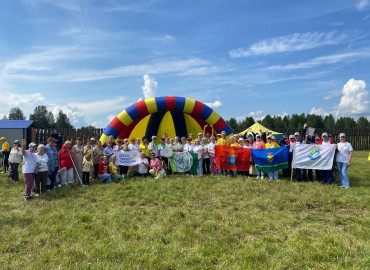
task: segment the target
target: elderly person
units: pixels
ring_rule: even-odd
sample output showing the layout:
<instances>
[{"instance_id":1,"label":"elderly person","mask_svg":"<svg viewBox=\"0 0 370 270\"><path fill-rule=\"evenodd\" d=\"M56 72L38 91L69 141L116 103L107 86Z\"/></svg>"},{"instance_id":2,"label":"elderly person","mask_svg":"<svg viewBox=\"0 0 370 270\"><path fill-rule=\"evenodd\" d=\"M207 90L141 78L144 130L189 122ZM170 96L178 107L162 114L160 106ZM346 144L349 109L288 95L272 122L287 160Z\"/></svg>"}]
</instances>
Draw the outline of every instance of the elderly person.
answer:
<instances>
[{"instance_id":1,"label":"elderly person","mask_svg":"<svg viewBox=\"0 0 370 270\"><path fill-rule=\"evenodd\" d=\"M58 152L55 146L54 145L55 139L50 137L49 139L48 137L48 143L45 147L45 152L48 156L49 162L49 173L50 185L47 185L47 189L50 190L52 190L54 188L56 180L56 177L59 167Z\"/></svg>"},{"instance_id":2,"label":"elderly person","mask_svg":"<svg viewBox=\"0 0 370 270\"><path fill-rule=\"evenodd\" d=\"M34 182L35 178L36 163L37 159L35 155L36 148L36 144L32 142L29 145L29 150L25 150L26 139L22 139L22 146L23 162L22 171L25 182L24 200L29 201L32 199L31 194L32 186Z\"/></svg>"},{"instance_id":3,"label":"elderly person","mask_svg":"<svg viewBox=\"0 0 370 270\"><path fill-rule=\"evenodd\" d=\"M40 194L40 192L45 193L47 189L47 183L49 171L49 160L48 156L45 152L45 146L41 143L37 148L37 153L35 154L37 161L36 160L37 168L35 174L35 195L37 198ZM40 190L40 186L41 184L41 188Z\"/></svg>"},{"instance_id":4,"label":"elderly person","mask_svg":"<svg viewBox=\"0 0 370 270\"><path fill-rule=\"evenodd\" d=\"M22 154L21 147L20 149L20 144L18 140L16 140L15 142L14 140L14 145L10 152L9 160L11 169L12 171L12 181L14 182L18 182L19 180L18 167L21 162Z\"/></svg>"},{"instance_id":5,"label":"elderly person","mask_svg":"<svg viewBox=\"0 0 370 270\"><path fill-rule=\"evenodd\" d=\"M138 170L133 172L134 176L137 176L146 178L148 174L148 169L149 171L150 166L149 162L144 151L143 150L140 154L141 159L141 163L138 164Z\"/></svg>"},{"instance_id":6,"label":"elderly person","mask_svg":"<svg viewBox=\"0 0 370 270\"><path fill-rule=\"evenodd\" d=\"M72 161L74 153L68 148L68 144L64 144L63 143L62 148L59 152L58 157L59 160L60 174L61 185L67 186L68 183L71 187L72 186L74 182L73 175L73 163Z\"/></svg>"},{"instance_id":7,"label":"elderly person","mask_svg":"<svg viewBox=\"0 0 370 270\"><path fill-rule=\"evenodd\" d=\"M159 145L157 141L157 136L152 135L154 136L152 136L152 141L150 142L148 147L150 152L155 154L155 158L156 156L157 158L159 153L158 148Z\"/></svg>"},{"instance_id":8,"label":"elderly person","mask_svg":"<svg viewBox=\"0 0 370 270\"><path fill-rule=\"evenodd\" d=\"M207 151L208 155L209 153L210 169L211 175L213 175L217 174L217 171L215 161L215 148L217 141L216 143L216 139L213 135L210 140L211 140L210 143L208 143L206 147Z\"/></svg>"},{"instance_id":9,"label":"elderly person","mask_svg":"<svg viewBox=\"0 0 370 270\"><path fill-rule=\"evenodd\" d=\"M256 141L253 143L252 148L253 149L265 149L265 144L262 140L262 138L260 134L257 134L256 137ZM260 171L256 169L256 175L257 173L256 179L260 179L258 178L264 179L264 172L262 171Z\"/></svg>"},{"instance_id":10,"label":"elderly person","mask_svg":"<svg viewBox=\"0 0 370 270\"><path fill-rule=\"evenodd\" d=\"M202 141L203 151L204 149L203 162L203 172L205 175L209 175L210 173L210 156L208 150L208 139L205 137L203 137Z\"/></svg>"},{"instance_id":11,"label":"elderly person","mask_svg":"<svg viewBox=\"0 0 370 270\"><path fill-rule=\"evenodd\" d=\"M265 145L266 149L274 148L278 148L281 146L272 140L276 137L269 135L267 137L267 143ZM279 180L279 177L278 170L273 170L275 171L270 171L268 172L269 180Z\"/></svg>"},{"instance_id":12,"label":"elderly person","mask_svg":"<svg viewBox=\"0 0 370 270\"><path fill-rule=\"evenodd\" d=\"M336 157L336 162L338 170L339 182L340 186L344 188L349 188L350 186L348 174L348 168L351 164L353 149L352 145L348 142L346 140L346 136L344 133L340 133L339 138L340 136L340 141L337 145L337 149L338 151Z\"/></svg>"},{"instance_id":13,"label":"elderly person","mask_svg":"<svg viewBox=\"0 0 370 270\"><path fill-rule=\"evenodd\" d=\"M1 137L0 140L2 143L2 149L0 151L1 152L3 153L4 159L3 163L3 167L5 174L8 170L9 166L8 158L9 160L10 150L10 146L8 142L7 142L5 137Z\"/></svg>"},{"instance_id":14,"label":"elderly person","mask_svg":"<svg viewBox=\"0 0 370 270\"><path fill-rule=\"evenodd\" d=\"M82 144L82 138L77 136L76 143L72 148L72 150L75 156L74 162L75 162L74 178L74 182L75 184L79 184L82 177L82 163L84 155L84 148Z\"/></svg>"},{"instance_id":15,"label":"elderly person","mask_svg":"<svg viewBox=\"0 0 370 270\"><path fill-rule=\"evenodd\" d=\"M92 157L93 155L94 173L95 180L98 180L99 164L99 163L101 159L102 154L103 156L103 151L104 149L101 143L101 141L98 141L96 144L95 148L92 147L92 144L91 147L93 148Z\"/></svg>"},{"instance_id":16,"label":"elderly person","mask_svg":"<svg viewBox=\"0 0 370 270\"><path fill-rule=\"evenodd\" d=\"M198 155L198 160L197 175L203 175L203 161L204 149L202 145L201 146L200 141L201 140L197 139L195 140L195 144L192 150L192 152Z\"/></svg>"},{"instance_id":17,"label":"elderly person","mask_svg":"<svg viewBox=\"0 0 370 270\"><path fill-rule=\"evenodd\" d=\"M333 170L331 169L329 170L321 170L322 184L331 184L333 180ZM334 144L334 142L333 141L329 141L328 134L329 133L324 132L322 135L322 140L317 143L320 145L327 145Z\"/></svg>"},{"instance_id":18,"label":"elderly person","mask_svg":"<svg viewBox=\"0 0 370 270\"><path fill-rule=\"evenodd\" d=\"M140 153L141 152L145 152L145 155L148 160L150 159L150 156L149 143L148 139L145 135L142 139L142 143L139 146Z\"/></svg>"},{"instance_id":19,"label":"elderly person","mask_svg":"<svg viewBox=\"0 0 370 270\"><path fill-rule=\"evenodd\" d=\"M163 168L162 167L161 161L157 158L156 159L155 153L152 152L151 155L150 168L149 173L156 178L161 178L166 176L166 174Z\"/></svg>"}]
</instances>

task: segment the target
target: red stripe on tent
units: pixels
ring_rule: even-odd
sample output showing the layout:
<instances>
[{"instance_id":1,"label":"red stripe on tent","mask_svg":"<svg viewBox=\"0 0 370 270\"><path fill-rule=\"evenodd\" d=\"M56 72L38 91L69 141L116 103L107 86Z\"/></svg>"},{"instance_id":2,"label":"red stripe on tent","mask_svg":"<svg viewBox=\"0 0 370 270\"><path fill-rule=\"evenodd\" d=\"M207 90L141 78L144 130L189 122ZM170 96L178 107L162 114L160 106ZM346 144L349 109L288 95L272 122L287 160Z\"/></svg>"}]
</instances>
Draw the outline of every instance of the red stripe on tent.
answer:
<instances>
[{"instance_id":1,"label":"red stripe on tent","mask_svg":"<svg viewBox=\"0 0 370 270\"><path fill-rule=\"evenodd\" d=\"M219 133L219 131L223 129L227 124L221 117L217 122L213 125L216 132Z\"/></svg>"},{"instance_id":2,"label":"red stripe on tent","mask_svg":"<svg viewBox=\"0 0 370 270\"><path fill-rule=\"evenodd\" d=\"M123 130L126 127L116 116L110 123L109 125L116 130L119 131Z\"/></svg>"},{"instance_id":3,"label":"red stripe on tent","mask_svg":"<svg viewBox=\"0 0 370 270\"><path fill-rule=\"evenodd\" d=\"M122 130L121 131L120 135L117 137L121 139L129 138L130 135L132 131L135 127L145 116L142 116L140 117L134 121Z\"/></svg>"},{"instance_id":4,"label":"red stripe on tent","mask_svg":"<svg viewBox=\"0 0 370 270\"><path fill-rule=\"evenodd\" d=\"M195 101L195 104L192 112L191 113L192 116L199 116L203 110L204 106L204 104L197 101Z\"/></svg>"},{"instance_id":5,"label":"red stripe on tent","mask_svg":"<svg viewBox=\"0 0 370 270\"><path fill-rule=\"evenodd\" d=\"M135 106L140 115L141 116L145 116L149 114L149 112L147 108L146 104L144 100L138 102L137 103L136 101Z\"/></svg>"},{"instance_id":6,"label":"red stripe on tent","mask_svg":"<svg viewBox=\"0 0 370 270\"><path fill-rule=\"evenodd\" d=\"M174 111L175 109L176 101L176 97L165 97L166 105L166 110L169 111Z\"/></svg>"},{"instance_id":7,"label":"red stripe on tent","mask_svg":"<svg viewBox=\"0 0 370 270\"><path fill-rule=\"evenodd\" d=\"M199 124L202 129L202 133L203 132L204 126L207 125L208 125L206 121L202 119L197 115L190 115L192 116L194 120L196 120L198 124Z\"/></svg>"}]
</instances>

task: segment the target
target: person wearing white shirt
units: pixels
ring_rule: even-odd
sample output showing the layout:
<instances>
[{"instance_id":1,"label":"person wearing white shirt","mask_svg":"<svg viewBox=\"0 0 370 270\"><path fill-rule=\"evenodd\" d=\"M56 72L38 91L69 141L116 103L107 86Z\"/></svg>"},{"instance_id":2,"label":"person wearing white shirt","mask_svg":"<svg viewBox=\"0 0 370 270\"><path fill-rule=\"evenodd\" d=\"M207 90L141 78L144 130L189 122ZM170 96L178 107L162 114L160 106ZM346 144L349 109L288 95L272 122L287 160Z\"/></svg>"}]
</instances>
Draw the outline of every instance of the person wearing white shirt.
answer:
<instances>
[{"instance_id":1,"label":"person wearing white shirt","mask_svg":"<svg viewBox=\"0 0 370 270\"><path fill-rule=\"evenodd\" d=\"M40 144L37 149L39 151L35 154L37 161L37 172L35 175L35 196L38 197L41 191L41 193L45 193L47 189L46 186L47 186L47 182L49 171L49 160L48 156L45 152L45 146L42 144ZM41 184L41 188L40 190L40 186Z\"/></svg>"},{"instance_id":2,"label":"person wearing white shirt","mask_svg":"<svg viewBox=\"0 0 370 270\"><path fill-rule=\"evenodd\" d=\"M145 155L145 151L142 151L140 154L141 159L141 163L138 164L138 171L133 172L134 176L144 177L145 178L147 177L150 166L149 162Z\"/></svg>"},{"instance_id":3,"label":"person wearing white shirt","mask_svg":"<svg viewBox=\"0 0 370 270\"><path fill-rule=\"evenodd\" d=\"M195 140L195 144L192 150L192 152L197 154L198 156L198 162L197 175L203 175L203 156L204 152L203 147L200 143L200 141L201 140L197 139Z\"/></svg>"},{"instance_id":4,"label":"person wearing white shirt","mask_svg":"<svg viewBox=\"0 0 370 270\"><path fill-rule=\"evenodd\" d=\"M302 169L296 168L295 171L295 176L298 182L304 181L305 183L307 180L307 169ZM293 148L293 152L295 147L298 144L306 144L306 143L303 139L302 141L299 132L295 132L294 135L294 140L293 147L291 142L291 147ZM302 173L303 170L303 175Z\"/></svg>"},{"instance_id":5,"label":"person wearing white shirt","mask_svg":"<svg viewBox=\"0 0 370 270\"><path fill-rule=\"evenodd\" d=\"M340 136L340 141L337 145L337 149L338 151L336 157L336 162L338 170L339 182L341 187L348 188L350 187L349 179L348 174L348 168L351 164L353 149L352 145L348 142L346 141L346 137L344 133L340 133L339 138Z\"/></svg>"},{"instance_id":6,"label":"person wearing white shirt","mask_svg":"<svg viewBox=\"0 0 370 270\"><path fill-rule=\"evenodd\" d=\"M33 186L34 180L35 170L37 165L36 163L37 159L35 155L36 148L36 144L32 142L29 145L29 150L25 150L26 139L22 139L22 146L23 162L22 171L25 182L26 186L25 184L24 198L26 201L30 201L32 199L31 194L32 184Z\"/></svg>"},{"instance_id":7,"label":"person wearing white shirt","mask_svg":"<svg viewBox=\"0 0 370 270\"><path fill-rule=\"evenodd\" d=\"M203 156L203 174L208 175L210 174L210 157L208 151L207 144L208 146L208 141L206 137L203 137L202 140L202 145L204 153Z\"/></svg>"},{"instance_id":8,"label":"person wearing white shirt","mask_svg":"<svg viewBox=\"0 0 370 270\"><path fill-rule=\"evenodd\" d=\"M173 147L173 151L176 152L182 152L183 150L183 146L181 142L180 143L180 139L177 135L175 138L175 141L172 147Z\"/></svg>"},{"instance_id":9,"label":"person wearing white shirt","mask_svg":"<svg viewBox=\"0 0 370 270\"><path fill-rule=\"evenodd\" d=\"M158 145L157 138L156 136L152 136L152 140L149 144L148 148L150 152L154 153L156 158L158 157Z\"/></svg>"},{"instance_id":10,"label":"person wearing white shirt","mask_svg":"<svg viewBox=\"0 0 370 270\"><path fill-rule=\"evenodd\" d=\"M184 146L183 151L186 152L192 152L193 148L194 148L194 144L192 143L192 139L189 137L187 140L187 142Z\"/></svg>"},{"instance_id":11,"label":"person wearing white shirt","mask_svg":"<svg viewBox=\"0 0 370 270\"><path fill-rule=\"evenodd\" d=\"M132 151L139 151L139 145L136 144L136 140L137 139L133 138L132 137L131 142L128 147L129 147L129 150Z\"/></svg>"},{"instance_id":12,"label":"person wearing white shirt","mask_svg":"<svg viewBox=\"0 0 370 270\"><path fill-rule=\"evenodd\" d=\"M14 182L18 182L19 180L18 167L21 162L22 154L21 147L20 149L20 144L18 140L14 141L14 147L11 149L9 159L10 167L12 171L12 181Z\"/></svg>"},{"instance_id":13,"label":"person wearing white shirt","mask_svg":"<svg viewBox=\"0 0 370 270\"><path fill-rule=\"evenodd\" d=\"M206 148L209 155L210 163L210 167L211 175L215 175L219 173L218 172L216 168L215 159L215 147L217 143L216 139L213 135L211 138L211 142L207 144Z\"/></svg>"}]
</instances>

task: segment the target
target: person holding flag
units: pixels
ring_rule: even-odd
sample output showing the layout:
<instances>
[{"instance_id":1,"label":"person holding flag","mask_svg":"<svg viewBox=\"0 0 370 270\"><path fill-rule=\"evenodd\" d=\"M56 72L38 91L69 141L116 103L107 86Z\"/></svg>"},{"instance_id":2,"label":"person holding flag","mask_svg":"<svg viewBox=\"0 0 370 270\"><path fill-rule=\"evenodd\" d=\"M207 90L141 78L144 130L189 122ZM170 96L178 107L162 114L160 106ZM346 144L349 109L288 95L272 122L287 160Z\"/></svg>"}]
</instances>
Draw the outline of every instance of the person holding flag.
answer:
<instances>
[{"instance_id":1,"label":"person holding flag","mask_svg":"<svg viewBox=\"0 0 370 270\"><path fill-rule=\"evenodd\" d=\"M265 143L261 140L261 136L262 135L258 134L256 136L256 141L253 143L252 148L253 149L265 149ZM256 172L257 174L256 179L259 179L261 176L261 179L264 179L264 172L259 170L256 167Z\"/></svg>"},{"instance_id":2,"label":"person holding flag","mask_svg":"<svg viewBox=\"0 0 370 270\"><path fill-rule=\"evenodd\" d=\"M269 135L267 137L267 144L266 142L265 147L266 149L275 148L279 148L280 146L272 139L276 139L274 138L276 137ZM278 170L273 170L275 171L268 171L269 180L279 180Z\"/></svg>"},{"instance_id":3,"label":"person holding flag","mask_svg":"<svg viewBox=\"0 0 370 270\"><path fill-rule=\"evenodd\" d=\"M322 184L331 184L333 180L333 170L331 169L329 170L321 170ZM327 145L334 144L334 142L329 140L328 135L328 133L324 132L322 135L322 140L317 143L320 145Z\"/></svg>"}]
</instances>

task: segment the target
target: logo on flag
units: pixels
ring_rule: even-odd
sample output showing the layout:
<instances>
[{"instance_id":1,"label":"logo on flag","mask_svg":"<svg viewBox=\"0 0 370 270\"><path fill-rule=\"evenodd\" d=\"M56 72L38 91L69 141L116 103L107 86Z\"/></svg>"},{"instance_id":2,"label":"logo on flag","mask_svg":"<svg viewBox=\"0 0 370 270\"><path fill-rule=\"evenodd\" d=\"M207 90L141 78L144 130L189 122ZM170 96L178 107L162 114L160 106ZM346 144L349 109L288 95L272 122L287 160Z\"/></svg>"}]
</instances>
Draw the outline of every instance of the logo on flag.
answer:
<instances>
[{"instance_id":1,"label":"logo on flag","mask_svg":"<svg viewBox=\"0 0 370 270\"><path fill-rule=\"evenodd\" d=\"M320 158L321 150L319 147L315 146L309 149L310 155L308 156L311 160L315 160Z\"/></svg>"},{"instance_id":2,"label":"logo on flag","mask_svg":"<svg viewBox=\"0 0 370 270\"><path fill-rule=\"evenodd\" d=\"M181 152L174 156L174 160L177 167L178 172L184 172L189 171L192 166L193 162L193 158L191 154L188 152Z\"/></svg>"},{"instance_id":3,"label":"logo on flag","mask_svg":"<svg viewBox=\"0 0 370 270\"><path fill-rule=\"evenodd\" d=\"M274 157L273 153L271 151L270 153L266 153L268 154L267 159L270 163L273 161Z\"/></svg>"},{"instance_id":4,"label":"logo on flag","mask_svg":"<svg viewBox=\"0 0 370 270\"><path fill-rule=\"evenodd\" d=\"M235 166L237 162L237 157L234 155L229 155L227 159L227 164L230 166Z\"/></svg>"}]
</instances>

